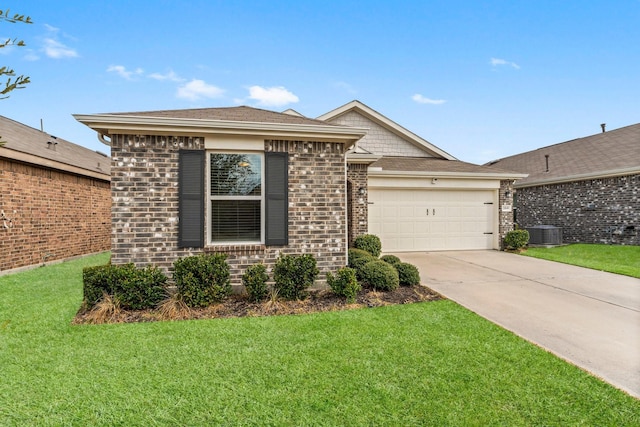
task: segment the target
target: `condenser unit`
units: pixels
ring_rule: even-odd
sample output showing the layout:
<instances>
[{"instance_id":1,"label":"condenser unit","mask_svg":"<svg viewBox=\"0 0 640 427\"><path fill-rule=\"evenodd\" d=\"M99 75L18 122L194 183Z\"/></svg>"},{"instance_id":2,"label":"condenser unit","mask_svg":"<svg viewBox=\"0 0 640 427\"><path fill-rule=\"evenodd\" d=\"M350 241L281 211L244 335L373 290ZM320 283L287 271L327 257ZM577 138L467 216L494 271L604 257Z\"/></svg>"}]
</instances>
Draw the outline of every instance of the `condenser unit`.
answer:
<instances>
[{"instance_id":1,"label":"condenser unit","mask_svg":"<svg viewBox=\"0 0 640 427\"><path fill-rule=\"evenodd\" d=\"M556 226L548 225L536 225L538 226L526 227L530 237L529 242L530 245L562 245L562 228Z\"/></svg>"}]
</instances>

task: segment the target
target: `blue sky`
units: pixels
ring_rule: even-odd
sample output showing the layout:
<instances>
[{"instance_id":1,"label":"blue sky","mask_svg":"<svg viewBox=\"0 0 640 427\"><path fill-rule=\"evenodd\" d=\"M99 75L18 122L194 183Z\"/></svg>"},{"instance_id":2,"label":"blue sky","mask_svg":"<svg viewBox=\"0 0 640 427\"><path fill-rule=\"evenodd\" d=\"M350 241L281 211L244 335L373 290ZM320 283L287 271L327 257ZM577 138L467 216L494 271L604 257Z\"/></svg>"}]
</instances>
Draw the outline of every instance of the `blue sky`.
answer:
<instances>
[{"instance_id":1,"label":"blue sky","mask_svg":"<svg viewBox=\"0 0 640 427\"><path fill-rule=\"evenodd\" d=\"M600 123L606 123L609 130L640 122L640 0L594 1L329 1L120 1L48 1L22 0L3 2L2 8L32 16L33 26L0 22L0 38L21 38L28 46L0 49L0 63L30 76L33 83L0 102L0 114L39 129L41 119L47 132L92 149L107 151L92 131L73 119L72 114L179 109L246 105L278 111L292 108L309 117L316 117L356 98L461 160L478 163L600 132Z\"/></svg>"}]
</instances>

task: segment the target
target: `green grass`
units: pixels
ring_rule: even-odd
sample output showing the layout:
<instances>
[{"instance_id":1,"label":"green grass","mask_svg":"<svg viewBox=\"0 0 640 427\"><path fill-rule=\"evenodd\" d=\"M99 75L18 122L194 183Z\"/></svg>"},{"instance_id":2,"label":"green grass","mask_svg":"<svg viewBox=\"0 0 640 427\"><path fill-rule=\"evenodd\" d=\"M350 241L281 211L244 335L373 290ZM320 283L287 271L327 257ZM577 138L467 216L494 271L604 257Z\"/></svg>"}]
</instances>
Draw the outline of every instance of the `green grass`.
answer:
<instances>
[{"instance_id":1,"label":"green grass","mask_svg":"<svg viewBox=\"0 0 640 427\"><path fill-rule=\"evenodd\" d=\"M530 248L521 254L528 256L560 262L614 273L633 277L640 278L640 246L624 246L589 244L573 244L571 245L554 247L550 248Z\"/></svg>"},{"instance_id":2,"label":"green grass","mask_svg":"<svg viewBox=\"0 0 640 427\"><path fill-rule=\"evenodd\" d=\"M444 301L311 315L129 324L74 326L70 324L81 302L81 267L107 262L108 255L101 255L0 278L0 426L63 426L296 425L510 425L596 425L609 426L640 425L640 401L633 398L449 301Z\"/></svg>"}]
</instances>

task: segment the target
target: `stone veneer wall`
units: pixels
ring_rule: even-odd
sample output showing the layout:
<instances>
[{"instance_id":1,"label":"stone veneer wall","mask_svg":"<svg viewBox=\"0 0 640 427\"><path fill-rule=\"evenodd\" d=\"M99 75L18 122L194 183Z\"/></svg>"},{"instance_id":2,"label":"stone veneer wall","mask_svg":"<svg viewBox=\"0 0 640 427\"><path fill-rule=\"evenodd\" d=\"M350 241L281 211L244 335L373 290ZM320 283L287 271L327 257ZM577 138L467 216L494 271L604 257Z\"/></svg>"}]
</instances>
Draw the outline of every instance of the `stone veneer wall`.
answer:
<instances>
[{"instance_id":1,"label":"stone veneer wall","mask_svg":"<svg viewBox=\"0 0 640 427\"><path fill-rule=\"evenodd\" d=\"M559 184L523 188L517 190L517 223L523 228L539 225L551 225L562 227L563 243L594 243L640 245L640 174L626 176L579 181Z\"/></svg>"},{"instance_id":2,"label":"stone veneer wall","mask_svg":"<svg viewBox=\"0 0 640 427\"><path fill-rule=\"evenodd\" d=\"M72 174L61 171L0 158L0 209L5 214L0 216L0 271L30 266L86 254L109 250L110 222L110 200L109 181Z\"/></svg>"},{"instance_id":3,"label":"stone veneer wall","mask_svg":"<svg viewBox=\"0 0 640 427\"><path fill-rule=\"evenodd\" d=\"M326 272L333 272L346 264L346 194L344 145L340 143L297 141L265 141L265 151L289 152L289 246L241 245L218 245L202 248L178 249L178 149L204 149L204 138L198 137L112 135L112 186L113 208L112 263L117 264L132 262L139 266L156 265L169 274L175 259L192 254L217 252L227 254L232 274L232 284L240 285L242 275L248 266L262 261L271 270L280 253L295 254L312 253L316 259L320 271L319 282L323 281Z\"/></svg>"},{"instance_id":4,"label":"stone veneer wall","mask_svg":"<svg viewBox=\"0 0 640 427\"><path fill-rule=\"evenodd\" d=\"M353 242L356 236L368 233L368 164L348 164L347 179L350 185L349 203L348 207L350 210L348 217L349 222L348 226L349 232L349 247ZM360 187L365 189L365 194L360 196L359 192Z\"/></svg>"},{"instance_id":5,"label":"stone veneer wall","mask_svg":"<svg viewBox=\"0 0 640 427\"><path fill-rule=\"evenodd\" d=\"M500 182L499 195L498 199L499 203L498 209L499 215L499 243L500 249L505 249L503 244L506 234L514 229L514 197L513 180L503 180ZM503 206L505 208L510 206L511 210L503 210ZM508 191L509 195L506 195Z\"/></svg>"}]
</instances>

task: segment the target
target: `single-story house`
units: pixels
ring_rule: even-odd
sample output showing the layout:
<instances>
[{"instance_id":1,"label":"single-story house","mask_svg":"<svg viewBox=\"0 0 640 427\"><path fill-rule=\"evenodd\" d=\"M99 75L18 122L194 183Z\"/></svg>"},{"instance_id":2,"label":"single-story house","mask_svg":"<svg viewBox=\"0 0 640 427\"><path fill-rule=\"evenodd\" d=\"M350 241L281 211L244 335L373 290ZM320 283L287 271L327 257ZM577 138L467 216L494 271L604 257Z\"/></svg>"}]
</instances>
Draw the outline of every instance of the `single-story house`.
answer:
<instances>
[{"instance_id":1,"label":"single-story house","mask_svg":"<svg viewBox=\"0 0 640 427\"><path fill-rule=\"evenodd\" d=\"M561 228L563 241L567 243L596 243L640 245L640 124L607 131L602 124L602 132L508 157L489 163L495 166L528 174L527 178L518 181L515 185L516 194L517 224L523 228L547 225Z\"/></svg>"},{"instance_id":2,"label":"single-story house","mask_svg":"<svg viewBox=\"0 0 640 427\"><path fill-rule=\"evenodd\" d=\"M111 230L110 158L105 154L98 153L0 115L0 133L3 143L0 148L0 274L17 269L86 254L109 250Z\"/></svg>"},{"instance_id":3,"label":"single-story house","mask_svg":"<svg viewBox=\"0 0 640 427\"><path fill-rule=\"evenodd\" d=\"M226 252L235 284L248 265L262 261L270 268L280 253L312 253L315 257L322 275L347 264L347 248L355 236L368 232L379 235L385 252L461 249L499 249L503 235L513 227L511 196L513 182L524 175L462 162L358 101L353 101L314 120L292 110L282 113L247 107L214 108L82 115L73 117L96 131L112 152L112 263L134 262L139 265L155 264L169 271L174 260L187 254Z\"/></svg>"}]
</instances>

